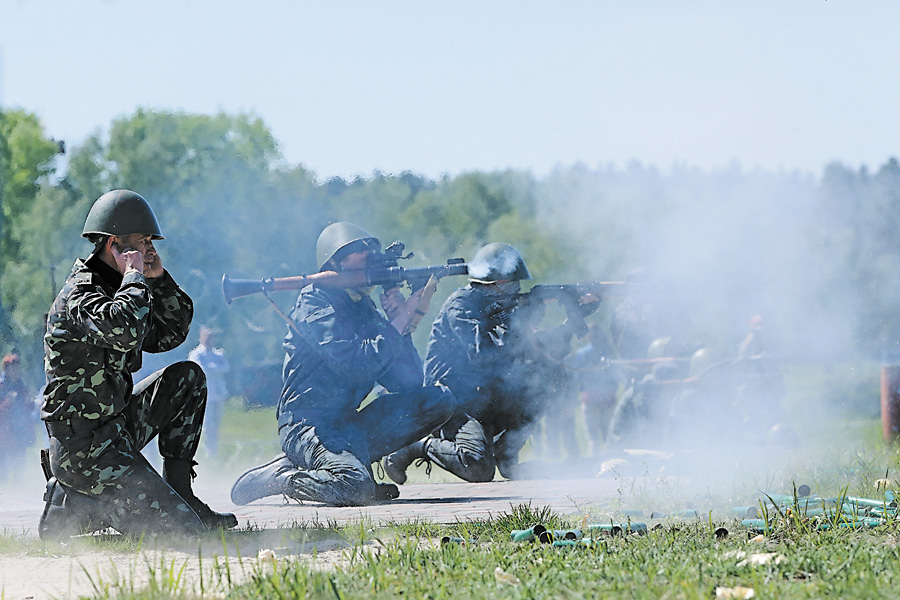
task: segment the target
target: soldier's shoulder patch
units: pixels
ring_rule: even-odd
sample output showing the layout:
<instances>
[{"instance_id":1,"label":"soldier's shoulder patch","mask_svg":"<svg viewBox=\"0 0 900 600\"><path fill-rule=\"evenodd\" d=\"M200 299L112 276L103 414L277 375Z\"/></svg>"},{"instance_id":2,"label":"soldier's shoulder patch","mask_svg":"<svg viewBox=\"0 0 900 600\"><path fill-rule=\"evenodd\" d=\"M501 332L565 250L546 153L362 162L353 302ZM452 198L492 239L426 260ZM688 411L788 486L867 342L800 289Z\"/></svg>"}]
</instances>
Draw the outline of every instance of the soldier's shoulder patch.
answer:
<instances>
[{"instance_id":1,"label":"soldier's shoulder patch","mask_svg":"<svg viewBox=\"0 0 900 600\"><path fill-rule=\"evenodd\" d=\"M305 317L304 320L308 322L313 322L327 317L335 313L334 306L326 306L318 307L309 312Z\"/></svg>"},{"instance_id":2,"label":"soldier's shoulder patch","mask_svg":"<svg viewBox=\"0 0 900 600\"><path fill-rule=\"evenodd\" d=\"M83 270L72 274L71 281L76 285L89 285L93 284L95 275L91 271Z\"/></svg>"}]
</instances>

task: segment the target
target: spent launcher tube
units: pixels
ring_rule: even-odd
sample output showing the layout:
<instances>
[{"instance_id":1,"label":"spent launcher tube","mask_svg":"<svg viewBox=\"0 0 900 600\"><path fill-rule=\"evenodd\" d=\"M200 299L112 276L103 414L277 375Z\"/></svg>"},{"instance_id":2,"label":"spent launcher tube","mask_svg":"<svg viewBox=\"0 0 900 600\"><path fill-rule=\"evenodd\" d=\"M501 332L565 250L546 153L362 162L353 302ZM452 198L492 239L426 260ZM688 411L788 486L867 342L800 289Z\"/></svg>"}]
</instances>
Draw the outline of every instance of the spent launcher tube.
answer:
<instances>
[{"instance_id":1,"label":"spent launcher tube","mask_svg":"<svg viewBox=\"0 0 900 600\"><path fill-rule=\"evenodd\" d=\"M267 278L254 280L242 279L230 279L226 273L222 279L223 293L226 303L230 304L232 299L259 293L299 290L310 284L331 288L350 288L379 285L387 289L399 286L405 282L414 291L425 286L430 277L441 278L447 276L468 274L468 265L460 258L448 259L446 265L407 268L398 266L378 266L364 269L343 271L325 271L312 274L278 278Z\"/></svg>"}]
</instances>

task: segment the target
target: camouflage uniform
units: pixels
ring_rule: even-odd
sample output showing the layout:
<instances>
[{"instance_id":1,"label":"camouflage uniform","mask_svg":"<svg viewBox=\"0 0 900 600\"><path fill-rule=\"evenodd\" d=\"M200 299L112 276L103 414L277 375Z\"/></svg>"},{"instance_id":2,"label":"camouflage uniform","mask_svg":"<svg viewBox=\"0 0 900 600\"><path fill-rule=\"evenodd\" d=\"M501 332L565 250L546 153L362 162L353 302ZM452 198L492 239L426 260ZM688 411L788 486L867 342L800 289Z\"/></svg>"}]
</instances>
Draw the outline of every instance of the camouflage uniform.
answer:
<instances>
[{"instance_id":1,"label":"camouflage uniform","mask_svg":"<svg viewBox=\"0 0 900 600\"><path fill-rule=\"evenodd\" d=\"M131 374L141 367L142 352L164 352L179 346L187 336L193 313L192 301L167 273L150 281L133 269L123 276L94 256L84 261L78 260L50 310L44 342L47 382L41 414L50 435L50 470L63 489L48 488L48 503L41 527L49 518L46 511L57 510L56 522L66 522L60 527L72 529L109 525L123 532L187 532L203 530L201 519L144 459L139 451L157 434L160 453L166 459L193 461L200 435L207 394L204 372L193 362L180 362L160 370L134 387Z\"/></svg>"}]
</instances>

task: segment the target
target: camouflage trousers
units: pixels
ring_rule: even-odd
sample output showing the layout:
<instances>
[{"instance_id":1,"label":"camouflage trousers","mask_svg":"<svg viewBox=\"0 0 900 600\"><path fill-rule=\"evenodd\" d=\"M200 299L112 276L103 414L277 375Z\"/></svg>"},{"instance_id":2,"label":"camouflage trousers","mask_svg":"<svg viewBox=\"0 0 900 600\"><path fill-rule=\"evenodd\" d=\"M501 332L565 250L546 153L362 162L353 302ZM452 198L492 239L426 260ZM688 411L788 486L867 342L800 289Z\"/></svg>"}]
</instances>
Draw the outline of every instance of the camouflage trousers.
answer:
<instances>
[{"instance_id":1,"label":"camouflage trousers","mask_svg":"<svg viewBox=\"0 0 900 600\"><path fill-rule=\"evenodd\" d=\"M157 435L159 451L163 459L192 460L198 447L205 409L207 389L205 375L196 363L184 361L169 366L151 375L136 385L124 411L108 420L79 419L46 423L50 439L50 470L69 496L73 494L85 502L76 502L81 506L90 506L92 524L100 521L124 533L184 533L203 530L203 525L198 516L139 453Z\"/></svg>"}]
</instances>

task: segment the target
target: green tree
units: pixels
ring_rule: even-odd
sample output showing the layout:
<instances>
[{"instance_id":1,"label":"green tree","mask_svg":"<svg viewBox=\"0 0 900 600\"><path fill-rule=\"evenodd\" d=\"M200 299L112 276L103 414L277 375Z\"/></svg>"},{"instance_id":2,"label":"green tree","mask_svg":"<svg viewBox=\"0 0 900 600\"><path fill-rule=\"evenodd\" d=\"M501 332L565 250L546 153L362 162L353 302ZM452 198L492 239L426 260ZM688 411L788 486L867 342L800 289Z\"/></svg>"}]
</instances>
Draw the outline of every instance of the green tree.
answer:
<instances>
[{"instance_id":1,"label":"green tree","mask_svg":"<svg viewBox=\"0 0 900 600\"><path fill-rule=\"evenodd\" d=\"M28 251L24 232L40 189L55 171L55 157L60 151L60 145L46 136L37 117L22 110L1 110L0 115L0 291L0 349L5 350L20 346L20 336L30 333L29 322L18 321L19 298L17 294L16 267L22 263ZM20 352L28 354L27 348L19 348Z\"/></svg>"}]
</instances>

